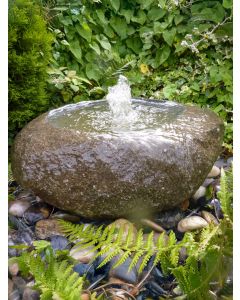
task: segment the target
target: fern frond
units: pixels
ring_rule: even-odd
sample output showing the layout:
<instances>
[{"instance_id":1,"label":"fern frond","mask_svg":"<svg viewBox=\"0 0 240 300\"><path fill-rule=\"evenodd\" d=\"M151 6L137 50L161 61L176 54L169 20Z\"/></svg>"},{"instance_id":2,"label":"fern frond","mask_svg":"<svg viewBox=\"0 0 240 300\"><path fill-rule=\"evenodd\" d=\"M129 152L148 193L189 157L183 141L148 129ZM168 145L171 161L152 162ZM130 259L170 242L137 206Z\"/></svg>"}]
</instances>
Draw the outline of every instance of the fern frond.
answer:
<instances>
[{"instance_id":1,"label":"fern frond","mask_svg":"<svg viewBox=\"0 0 240 300\"><path fill-rule=\"evenodd\" d=\"M218 195L219 198L221 203L222 209L225 215L230 218L231 222L233 219L233 172L232 168L228 171L225 172L223 168L221 170L220 186L220 190L217 195Z\"/></svg>"}]
</instances>

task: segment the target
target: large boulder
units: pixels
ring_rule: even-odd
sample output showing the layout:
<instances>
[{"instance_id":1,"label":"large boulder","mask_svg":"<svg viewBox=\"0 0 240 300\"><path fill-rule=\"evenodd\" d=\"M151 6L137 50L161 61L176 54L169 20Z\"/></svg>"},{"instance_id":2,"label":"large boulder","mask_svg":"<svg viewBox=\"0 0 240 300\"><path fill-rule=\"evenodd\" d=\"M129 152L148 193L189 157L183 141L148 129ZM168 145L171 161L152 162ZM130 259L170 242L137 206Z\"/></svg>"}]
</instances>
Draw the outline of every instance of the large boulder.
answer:
<instances>
[{"instance_id":1,"label":"large boulder","mask_svg":"<svg viewBox=\"0 0 240 300\"><path fill-rule=\"evenodd\" d=\"M137 134L128 139L125 135L111 133L105 134L91 134L87 131L72 129L65 126L56 126L47 112L29 123L16 137L12 154L12 168L15 179L24 187L31 189L43 200L61 209L71 211L88 218L111 218L128 217L132 215L141 217L175 207L185 200L191 197L202 183L211 169L221 150L224 127L222 121L212 111L192 106L175 105L180 109L176 117L172 117L167 121L159 125L159 132L149 133L143 137ZM78 109L84 109L84 107L78 105ZM64 107L60 112L64 114Z\"/></svg>"}]
</instances>

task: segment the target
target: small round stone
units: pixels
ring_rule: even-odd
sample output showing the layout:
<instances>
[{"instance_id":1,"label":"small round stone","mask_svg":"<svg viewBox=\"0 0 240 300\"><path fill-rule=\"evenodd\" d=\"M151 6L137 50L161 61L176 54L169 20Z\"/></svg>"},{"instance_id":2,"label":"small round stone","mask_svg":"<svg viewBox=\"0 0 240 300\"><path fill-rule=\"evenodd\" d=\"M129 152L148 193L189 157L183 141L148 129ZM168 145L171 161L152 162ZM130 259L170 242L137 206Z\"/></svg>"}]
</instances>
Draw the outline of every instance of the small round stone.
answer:
<instances>
[{"instance_id":1,"label":"small round stone","mask_svg":"<svg viewBox=\"0 0 240 300\"><path fill-rule=\"evenodd\" d=\"M216 220L215 216L213 216L210 212L206 211L202 211L201 214L201 215L209 224L212 223L216 225L220 224L219 223L217 219Z\"/></svg>"},{"instance_id":2,"label":"small round stone","mask_svg":"<svg viewBox=\"0 0 240 300\"><path fill-rule=\"evenodd\" d=\"M17 262L13 262L15 263L9 263L8 270L11 275L12 276L16 276L18 274L19 270L19 266Z\"/></svg>"},{"instance_id":3,"label":"small round stone","mask_svg":"<svg viewBox=\"0 0 240 300\"><path fill-rule=\"evenodd\" d=\"M77 260L82 263L87 264L92 260L93 260L97 253L97 251L92 251L94 248L94 246L90 246L84 249L81 249L79 245L75 245L70 251L69 255L76 260Z\"/></svg>"},{"instance_id":4,"label":"small round stone","mask_svg":"<svg viewBox=\"0 0 240 300\"><path fill-rule=\"evenodd\" d=\"M24 200L15 200L10 203L9 210L9 214L10 214L17 217L23 217L23 216L25 212L31 205L32 204L28 201Z\"/></svg>"},{"instance_id":5,"label":"small round stone","mask_svg":"<svg viewBox=\"0 0 240 300\"><path fill-rule=\"evenodd\" d=\"M191 216L186 218L185 218L180 221L177 228L179 232L185 232L200 229L205 227L208 226L208 222L201 217L197 216Z\"/></svg>"},{"instance_id":6,"label":"small round stone","mask_svg":"<svg viewBox=\"0 0 240 300\"><path fill-rule=\"evenodd\" d=\"M212 168L212 169L208 175L207 177L210 178L216 177L220 175L220 169L216 166L214 165Z\"/></svg>"},{"instance_id":7,"label":"small round stone","mask_svg":"<svg viewBox=\"0 0 240 300\"><path fill-rule=\"evenodd\" d=\"M200 186L199 188L195 193L192 198L193 198L193 200L197 201L198 199L205 196L206 192L206 188L204 186Z\"/></svg>"},{"instance_id":8,"label":"small round stone","mask_svg":"<svg viewBox=\"0 0 240 300\"><path fill-rule=\"evenodd\" d=\"M46 239L54 235L60 235L64 236L64 234L61 229L57 220L55 219L45 219L37 222L35 228L35 232L36 236L40 239Z\"/></svg>"},{"instance_id":9,"label":"small round stone","mask_svg":"<svg viewBox=\"0 0 240 300\"><path fill-rule=\"evenodd\" d=\"M23 296L22 300L38 300L40 299L40 295L39 292L28 287L27 287L24 289Z\"/></svg>"},{"instance_id":10,"label":"small round stone","mask_svg":"<svg viewBox=\"0 0 240 300\"><path fill-rule=\"evenodd\" d=\"M125 219L121 218L122 219L118 219L112 223L108 225L109 230L112 226L115 226L116 231L119 231L122 226L123 228L122 243L124 243L126 241L130 228L132 228L132 239L131 244L133 244L136 242L137 234L137 230L134 225L134 224L129 221ZM113 241L115 241L117 239L118 235L117 233L113 235Z\"/></svg>"},{"instance_id":11,"label":"small round stone","mask_svg":"<svg viewBox=\"0 0 240 300\"><path fill-rule=\"evenodd\" d=\"M135 284L137 283L138 279L138 275L136 266L134 267L129 271L128 270L132 260L131 258L127 258L124 263L123 263L119 266L115 268L112 268L116 262L120 259L120 256L118 256L113 258L110 264L111 264L111 269L109 273L109 278L116 278L128 283Z\"/></svg>"}]
</instances>

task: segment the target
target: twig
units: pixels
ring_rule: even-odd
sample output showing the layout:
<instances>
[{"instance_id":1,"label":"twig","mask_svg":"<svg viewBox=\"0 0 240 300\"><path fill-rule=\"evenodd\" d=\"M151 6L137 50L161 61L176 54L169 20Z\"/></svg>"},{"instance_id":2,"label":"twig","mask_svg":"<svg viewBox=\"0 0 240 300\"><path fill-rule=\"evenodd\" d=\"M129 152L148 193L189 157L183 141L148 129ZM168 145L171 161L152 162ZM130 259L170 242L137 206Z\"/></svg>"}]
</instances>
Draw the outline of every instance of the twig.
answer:
<instances>
[{"instance_id":1,"label":"twig","mask_svg":"<svg viewBox=\"0 0 240 300\"><path fill-rule=\"evenodd\" d=\"M136 287L136 288L140 290L145 280L146 282L147 278L151 275L150 274L154 268L155 267L154 263L152 266L145 276L138 284Z\"/></svg>"}]
</instances>

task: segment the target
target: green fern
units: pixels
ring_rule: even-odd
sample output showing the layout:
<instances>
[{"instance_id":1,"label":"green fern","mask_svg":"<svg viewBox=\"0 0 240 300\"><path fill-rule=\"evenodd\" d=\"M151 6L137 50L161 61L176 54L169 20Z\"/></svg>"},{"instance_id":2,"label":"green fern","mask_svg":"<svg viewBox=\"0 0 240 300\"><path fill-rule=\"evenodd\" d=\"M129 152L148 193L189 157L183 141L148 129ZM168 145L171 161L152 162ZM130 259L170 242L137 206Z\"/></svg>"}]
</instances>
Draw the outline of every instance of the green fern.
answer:
<instances>
[{"instance_id":1,"label":"green fern","mask_svg":"<svg viewBox=\"0 0 240 300\"><path fill-rule=\"evenodd\" d=\"M19 257L13 258L18 262L21 272L26 275L30 274L34 277L35 283L35 288L41 292L40 300L44 300L58 299L65 300L81 300L81 295L83 283L83 278L73 271L73 265L69 264L69 262L65 260L59 262L54 254L53 250L48 244L35 250L30 253L25 252ZM43 260L39 253L40 249L44 249L45 258Z\"/></svg>"},{"instance_id":2,"label":"green fern","mask_svg":"<svg viewBox=\"0 0 240 300\"><path fill-rule=\"evenodd\" d=\"M233 175L233 171L232 167L229 171L226 171L226 173L222 167L221 172L220 187L220 191L218 192L218 196L220 200L223 212L224 212L225 216L229 218L232 222L233 218Z\"/></svg>"}]
</instances>

